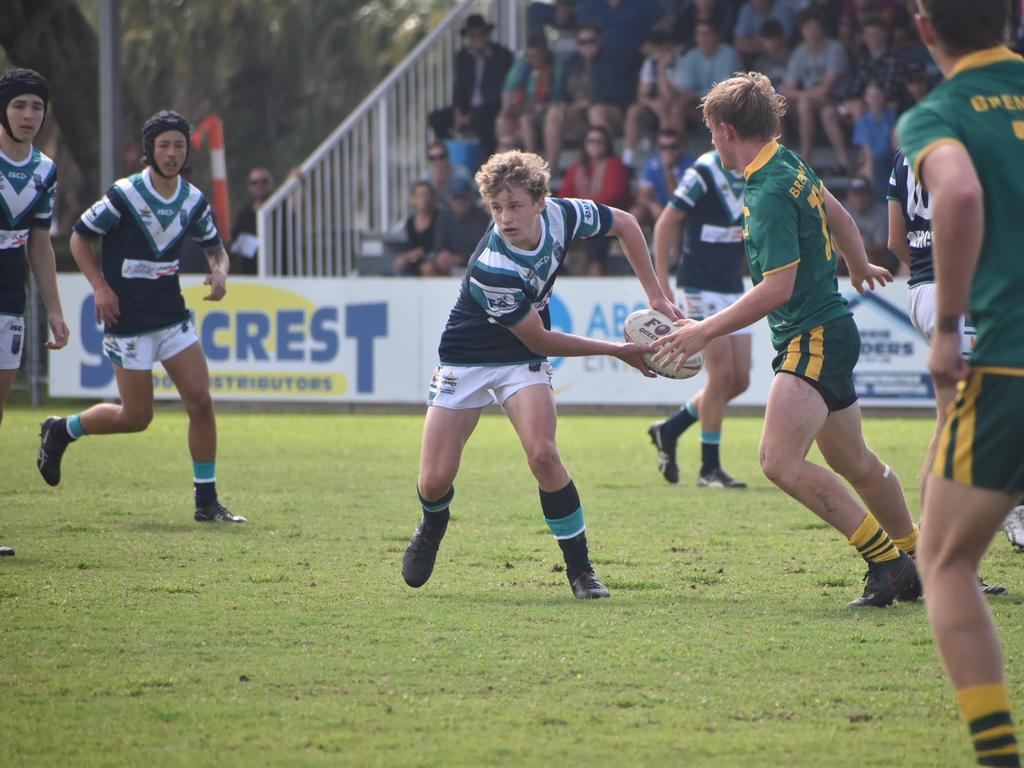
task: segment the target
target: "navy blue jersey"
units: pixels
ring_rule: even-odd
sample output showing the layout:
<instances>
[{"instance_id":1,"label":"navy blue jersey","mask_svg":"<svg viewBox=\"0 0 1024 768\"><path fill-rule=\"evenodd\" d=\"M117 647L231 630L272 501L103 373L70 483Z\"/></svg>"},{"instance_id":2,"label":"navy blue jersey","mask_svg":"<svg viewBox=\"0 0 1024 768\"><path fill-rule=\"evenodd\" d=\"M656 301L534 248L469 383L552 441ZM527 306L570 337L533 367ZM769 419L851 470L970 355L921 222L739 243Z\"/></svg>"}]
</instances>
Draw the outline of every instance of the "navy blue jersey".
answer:
<instances>
[{"instance_id":1,"label":"navy blue jersey","mask_svg":"<svg viewBox=\"0 0 1024 768\"><path fill-rule=\"evenodd\" d=\"M677 283L679 287L725 293L740 293L744 290L742 272L745 255L743 241L743 209L745 180L742 175L725 170L715 150L701 155L694 164L685 171L670 201L670 205L685 215L683 252L677 272Z\"/></svg>"},{"instance_id":2,"label":"navy blue jersey","mask_svg":"<svg viewBox=\"0 0 1024 768\"><path fill-rule=\"evenodd\" d=\"M906 225L908 247L911 257L909 286L935 282L932 253L931 208L928 194L914 175L912 168L901 150L896 153L889 182L887 198L898 203Z\"/></svg>"},{"instance_id":3,"label":"navy blue jersey","mask_svg":"<svg viewBox=\"0 0 1024 768\"><path fill-rule=\"evenodd\" d=\"M170 199L163 199L153 188L148 169L115 182L104 197L83 214L75 226L75 232L88 239L103 238L102 255L102 273L119 299L120 316L116 324L107 327L107 333L118 336L131 336L168 327L189 318L179 284L179 253L186 237L190 237L207 250L218 248L220 241L209 205L200 191L179 177L177 193Z\"/></svg>"},{"instance_id":4,"label":"navy blue jersey","mask_svg":"<svg viewBox=\"0 0 1024 768\"><path fill-rule=\"evenodd\" d=\"M539 246L531 251L523 251L507 243L492 225L485 234L468 264L457 301L451 312L439 346L440 363L447 365L478 366L500 366L544 361L544 357L527 348L510 330L527 316L532 308L539 312L546 328L550 328L548 305L555 278L566 258L568 247L574 240L604 236L612 226L613 214L607 206L588 200L547 198L541 217L541 236Z\"/></svg>"},{"instance_id":5,"label":"navy blue jersey","mask_svg":"<svg viewBox=\"0 0 1024 768\"><path fill-rule=\"evenodd\" d=\"M0 151L0 314L20 316L25 313L25 285L27 274L25 250L32 229L48 231L51 225L53 204L56 194L56 168L53 161L34 147L26 160L16 164Z\"/></svg>"}]
</instances>

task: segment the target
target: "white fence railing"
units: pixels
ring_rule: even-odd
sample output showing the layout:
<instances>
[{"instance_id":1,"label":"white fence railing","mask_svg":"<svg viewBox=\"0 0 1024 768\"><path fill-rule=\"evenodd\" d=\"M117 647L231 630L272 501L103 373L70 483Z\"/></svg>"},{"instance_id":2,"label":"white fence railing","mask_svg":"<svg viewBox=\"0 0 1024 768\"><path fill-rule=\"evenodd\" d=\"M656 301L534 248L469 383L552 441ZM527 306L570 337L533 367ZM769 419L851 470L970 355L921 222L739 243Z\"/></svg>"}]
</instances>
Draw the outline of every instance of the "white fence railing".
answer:
<instances>
[{"instance_id":1,"label":"white fence railing","mask_svg":"<svg viewBox=\"0 0 1024 768\"><path fill-rule=\"evenodd\" d=\"M430 140L428 113L452 103L455 55L461 43L460 31L469 13L481 13L495 24L495 39L515 51L522 35L521 3L517 0L461 0L451 12L363 102L341 124L274 193L258 211L258 235L260 243L260 271L261 275L341 276L354 274L363 238L390 233L398 227L406 214L410 185L425 174L425 149Z\"/></svg>"}]
</instances>

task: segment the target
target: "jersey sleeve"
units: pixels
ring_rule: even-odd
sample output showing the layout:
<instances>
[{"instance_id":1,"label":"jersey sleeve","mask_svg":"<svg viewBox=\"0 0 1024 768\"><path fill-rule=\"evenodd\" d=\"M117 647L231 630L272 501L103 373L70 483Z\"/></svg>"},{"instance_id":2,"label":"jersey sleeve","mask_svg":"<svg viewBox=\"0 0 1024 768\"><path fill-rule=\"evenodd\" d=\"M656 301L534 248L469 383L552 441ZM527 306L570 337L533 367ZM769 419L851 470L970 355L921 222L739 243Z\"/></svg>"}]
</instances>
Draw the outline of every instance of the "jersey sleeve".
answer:
<instances>
[{"instance_id":1,"label":"jersey sleeve","mask_svg":"<svg viewBox=\"0 0 1024 768\"><path fill-rule=\"evenodd\" d=\"M673 208L683 213L688 213L694 209L707 192L707 183L696 166L690 166L683 174L678 185L672 194L670 202Z\"/></svg>"},{"instance_id":2,"label":"jersey sleeve","mask_svg":"<svg viewBox=\"0 0 1024 768\"><path fill-rule=\"evenodd\" d=\"M917 179L921 179L920 164L929 153L939 146L949 143L962 144L962 140L956 130L942 115L926 106L919 106L911 109L900 118L897 128L899 142Z\"/></svg>"},{"instance_id":3,"label":"jersey sleeve","mask_svg":"<svg viewBox=\"0 0 1024 768\"><path fill-rule=\"evenodd\" d=\"M887 188L887 200L896 202L900 202L899 187L899 180L898 176L903 164L903 157L902 152L898 151L894 157Z\"/></svg>"},{"instance_id":4,"label":"jersey sleeve","mask_svg":"<svg viewBox=\"0 0 1024 768\"><path fill-rule=\"evenodd\" d=\"M567 234L566 248L573 241L583 239L605 236L611 228L614 222L614 215L608 206L588 199L568 198L562 200L563 207L568 206L570 215L574 220Z\"/></svg>"},{"instance_id":5,"label":"jersey sleeve","mask_svg":"<svg viewBox=\"0 0 1024 768\"><path fill-rule=\"evenodd\" d=\"M745 208L746 244L748 255L759 268L763 277L799 263L800 259L799 226L798 212L794 201L781 193L773 193L757 201L756 207L750 212Z\"/></svg>"},{"instance_id":6,"label":"jersey sleeve","mask_svg":"<svg viewBox=\"0 0 1024 768\"><path fill-rule=\"evenodd\" d=\"M468 279L469 294L484 311L490 322L509 328L514 326L526 317L532 305L531 293L519 273L512 269L504 268L491 262L486 251L473 262Z\"/></svg>"},{"instance_id":7,"label":"jersey sleeve","mask_svg":"<svg viewBox=\"0 0 1024 768\"><path fill-rule=\"evenodd\" d=\"M194 218L189 229L189 236L205 250L212 250L221 245L219 234L213 219L211 206L204 200L200 206L200 210Z\"/></svg>"},{"instance_id":8,"label":"jersey sleeve","mask_svg":"<svg viewBox=\"0 0 1024 768\"><path fill-rule=\"evenodd\" d=\"M104 236L120 222L121 214L115 202L117 194L115 187L111 187L105 196L95 203L86 211L82 215L74 226L74 232L88 239L94 239Z\"/></svg>"},{"instance_id":9,"label":"jersey sleeve","mask_svg":"<svg viewBox=\"0 0 1024 768\"><path fill-rule=\"evenodd\" d=\"M54 173L43 195L41 195L33 213L31 227L36 229L49 230L51 225L57 190L56 174Z\"/></svg>"}]
</instances>

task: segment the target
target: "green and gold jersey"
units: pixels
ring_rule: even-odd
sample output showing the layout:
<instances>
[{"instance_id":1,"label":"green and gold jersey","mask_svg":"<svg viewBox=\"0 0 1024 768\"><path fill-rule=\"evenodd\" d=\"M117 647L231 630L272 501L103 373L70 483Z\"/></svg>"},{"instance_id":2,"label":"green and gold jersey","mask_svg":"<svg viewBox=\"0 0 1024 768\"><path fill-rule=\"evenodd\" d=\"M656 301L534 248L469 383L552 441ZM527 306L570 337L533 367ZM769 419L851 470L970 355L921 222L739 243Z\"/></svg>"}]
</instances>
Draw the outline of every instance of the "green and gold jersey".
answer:
<instances>
[{"instance_id":1,"label":"green and gold jersey","mask_svg":"<svg viewBox=\"0 0 1024 768\"><path fill-rule=\"evenodd\" d=\"M898 121L899 141L920 180L920 164L933 149L946 143L959 143L969 153L983 188L985 228L981 255L970 292L970 315L977 329L977 343L970 357L972 364L1024 368L1024 180L1024 60L1004 47L974 52L959 61L946 80Z\"/></svg>"},{"instance_id":2,"label":"green and gold jersey","mask_svg":"<svg viewBox=\"0 0 1024 768\"><path fill-rule=\"evenodd\" d=\"M773 141L764 146L755 159L744 171L746 182L743 235L752 281L756 286L767 275L789 268L797 269L794 291L788 302L768 315L774 348L780 350L791 337L838 318L852 314L838 290L835 252L828 226L822 182L797 154Z\"/></svg>"}]
</instances>

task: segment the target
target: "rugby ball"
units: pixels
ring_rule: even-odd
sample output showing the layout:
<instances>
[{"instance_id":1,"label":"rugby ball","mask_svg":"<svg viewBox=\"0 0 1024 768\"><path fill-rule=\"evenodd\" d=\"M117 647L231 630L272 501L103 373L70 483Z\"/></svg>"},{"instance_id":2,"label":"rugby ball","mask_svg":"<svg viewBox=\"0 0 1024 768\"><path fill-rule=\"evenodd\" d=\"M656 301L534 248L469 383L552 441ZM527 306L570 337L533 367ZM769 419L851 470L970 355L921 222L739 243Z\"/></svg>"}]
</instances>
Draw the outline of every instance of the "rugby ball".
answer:
<instances>
[{"instance_id":1,"label":"rugby ball","mask_svg":"<svg viewBox=\"0 0 1024 768\"><path fill-rule=\"evenodd\" d=\"M623 330L625 339L633 343L648 344L671 333L674 329L673 320L655 309L642 309L632 313L625 319ZM678 355L660 366L653 361L654 354L649 353L644 355L644 360L652 371L662 376L675 379L687 379L699 373L703 364L703 354L699 352L689 358L676 370L675 366L679 359Z\"/></svg>"}]
</instances>

